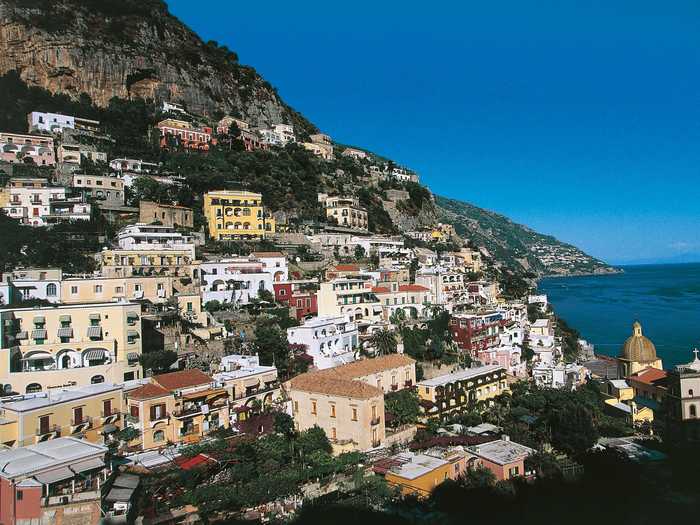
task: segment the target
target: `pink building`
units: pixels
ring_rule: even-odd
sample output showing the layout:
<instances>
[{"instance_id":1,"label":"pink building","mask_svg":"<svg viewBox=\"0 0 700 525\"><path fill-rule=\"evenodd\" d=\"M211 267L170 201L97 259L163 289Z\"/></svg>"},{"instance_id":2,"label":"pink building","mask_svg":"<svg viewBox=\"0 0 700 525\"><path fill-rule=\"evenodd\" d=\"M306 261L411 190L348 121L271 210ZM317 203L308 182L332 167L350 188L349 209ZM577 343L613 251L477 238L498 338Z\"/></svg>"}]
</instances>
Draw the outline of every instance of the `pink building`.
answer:
<instances>
[{"instance_id":1,"label":"pink building","mask_svg":"<svg viewBox=\"0 0 700 525\"><path fill-rule=\"evenodd\" d=\"M511 441L506 435L502 439L480 444L475 446L469 447L468 451L478 457L480 464L492 472L498 481L510 479L514 477L523 476L530 477L531 473L526 471L525 464L525 459L530 455L536 453L533 449Z\"/></svg>"},{"instance_id":2,"label":"pink building","mask_svg":"<svg viewBox=\"0 0 700 525\"><path fill-rule=\"evenodd\" d=\"M111 472L105 462L107 447L72 437L61 437L19 448L0 451L0 522L4 525L13 525L25 523L63 523L67 520L78 523L97 524L101 517L101 489Z\"/></svg>"},{"instance_id":3,"label":"pink building","mask_svg":"<svg viewBox=\"0 0 700 525\"><path fill-rule=\"evenodd\" d=\"M6 132L0 132L0 160L12 163L34 164L38 166L55 166L55 155L53 138L48 136L10 133Z\"/></svg>"}]
</instances>

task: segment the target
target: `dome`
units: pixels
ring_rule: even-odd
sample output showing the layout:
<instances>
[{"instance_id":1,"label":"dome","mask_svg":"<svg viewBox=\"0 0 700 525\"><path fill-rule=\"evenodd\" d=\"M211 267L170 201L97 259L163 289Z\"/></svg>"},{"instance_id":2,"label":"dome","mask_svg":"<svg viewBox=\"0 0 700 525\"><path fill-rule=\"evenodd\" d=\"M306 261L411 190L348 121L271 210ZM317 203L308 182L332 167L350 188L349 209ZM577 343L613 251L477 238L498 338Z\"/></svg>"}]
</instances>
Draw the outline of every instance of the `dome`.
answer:
<instances>
[{"instance_id":1,"label":"dome","mask_svg":"<svg viewBox=\"0 0 700 525\"><path fill-rule=\"evenodd\" d=\"M622 351L619 357L625 360L642 363L651 363L658 360L655 347L651 340L646 337L642 334L642 328L640 322L635 322L633 326L633 334L625 342L623 346Z\"/></svg>"}]
</instances>

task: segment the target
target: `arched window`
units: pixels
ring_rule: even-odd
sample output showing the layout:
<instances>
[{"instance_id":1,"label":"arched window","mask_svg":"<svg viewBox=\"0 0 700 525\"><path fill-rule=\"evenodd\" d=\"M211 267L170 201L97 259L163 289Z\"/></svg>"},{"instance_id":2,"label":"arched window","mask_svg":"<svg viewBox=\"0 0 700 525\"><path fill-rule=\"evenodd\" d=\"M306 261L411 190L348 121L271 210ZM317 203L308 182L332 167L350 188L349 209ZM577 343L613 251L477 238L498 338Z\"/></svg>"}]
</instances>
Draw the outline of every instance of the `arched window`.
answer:
<instances>
[{"instance_id":1,"label":"arched window","mask_svg":"<svg viewBox=\"0 0 700 525\"><path fill-rule=\"evenodd\" d=\"M91 383L94 384L102 383L105 381L104 376L100 375L96 375L91 378Z\"/></svg>"},{"instance_id":2,"label":"arched window","mask_svg":"<svg viewBox=\"0 0 700 525\"><path fill-rule=\"evenodd\" d=\"M689 389L688 394L688 395L692 397L693 395L694 397L694 393L693 389Z\"/></svg>"},{"instance_id":3,"label":"arched window","mask_svg":"<svg viewBox=\"0 0 700 525\"><path fill-rule=\"evenodd\" d=\"M153 433L153 441L156 442L161 442L165 440L165 434L164 430L158 430Z\"/></svg>"},{"instance_id":4,"label":"arched window","mask_svg":"<svg viewBox=\"0 0 700 525\"><path fill-rule=\"evenodd\" d=\"M55 297L57 293L57 288L56 284L52 283L49 283L46 288L46 295L49 297Z\"/></svg>"},{"instance_id":5,"label":"arched window","mask_svg":"<svg viewBox=\"0 0 700 525\"><path fill-rule=\"evenodd\" d=\"M696 411L696 407L693 403L693 405L690 405L689 409L690 417L696 417L697 415Z\"/></svg>"},{"instance_id":6,"label":"arched window","mask_svg":"<svg viewBox=\"0 0 700 525\"><path fill-rule=\"evenodd\" d=\"M61 368L65 369L70 368L71 361L69 355L64 355L61 359Z\"/></svg>"},{"instance_id":7,"label":"arched window","mask_svg":"<svg viewBox=\"0 0 700 525\"><path fill-rule=\"evenodd\" d=\"M42 387L40 384L36 383L32 383L26 386L26 393L35 393L40 392L42 391Z\"/></svg>"}]
</instances>

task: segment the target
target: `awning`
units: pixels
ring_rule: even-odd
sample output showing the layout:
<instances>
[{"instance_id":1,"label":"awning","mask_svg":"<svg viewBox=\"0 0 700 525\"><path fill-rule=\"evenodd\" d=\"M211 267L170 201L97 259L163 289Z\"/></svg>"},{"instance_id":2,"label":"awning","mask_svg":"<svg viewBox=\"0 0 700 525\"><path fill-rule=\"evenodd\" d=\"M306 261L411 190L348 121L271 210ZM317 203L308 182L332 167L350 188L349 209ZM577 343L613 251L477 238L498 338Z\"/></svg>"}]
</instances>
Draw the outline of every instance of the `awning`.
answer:
<instances>
[{"instance_id":1,"label":"awning","mask_svg":"<svg viewBox=\"0 0 700 525\"><path fill-rule=\"evenodd\" d=\"M267 373L269 374L265 374L262 379L265 383L273 382L277 380L277 375L274 373Z\"/></svg>"},{"instance_id":2,"label":"awning","mask_svg":"<svg viewBox=\"0 0 700 525\"><path fill-rule=\"evenodd\" d=\"M34 476L36 480L44 484L54 483L60 481L73 478L76 475L67 467L62 467L60 468L41 473Z\"/></svg>"},{"instance_id":3,"label":"awning","mask_svg":"<svg viewBox=\"0 0 700 525\"><path fill-rule=\"evenodd\" d=\"M244 385L247 387L253 387L258 386L260 381L259 380L258 378L250 378L252 379L248 379L244 380Z\"/></svg>"},{"instance_id":4,"label":"awning","mask_svg":"<svg viewBox=\"0 0 700 525\"><path fill-rule=\"evenodd\" d=\"M140 356L139 355L137 352L129 352L127 355L127 359L130 361L138 361Z\"/></svg>"},{"instance_id":5,"label":"awning","mask_svg":"<svg viewBox=\"0 0 700 525\"><path fill-rule=\"evenodd\" d=\"M92 320L100 320L101 318L100 314L98 313L93 313L89 315L89 319Z\"/></svg>"},{"instance_id":6,"label":"awning","mask_svg":"<svg viewBox=\"0 0 700 525\"><path fill-rule=\"evenodd\" d=\"M46 339L47 334L47 330L45 329L37 329L32 331L32 339Z\"/></svg>"},{"instance_id":7,"label":"awning","mask_svg":"<svg viewBox=\"0 0 700 525\"><path fill-rule=\"evenodd\" d=\"M59 318L59 322L71 322L71 316L69 315L61 315Z\"/></svg>"},{"instance_id":8,"label":"awning","mask_svg":"<svg viewBox=\"0 0 700 525\"><path fill-rule=\"evenodd\" d=\"M36 323L44 324L45 322L45 317L43 316L37 316L35 317L34 317L33 321L36 325Z\"/></svg>"},{"instance_id":9,"label":"awning","mask_svg":"<svg viewBox=\"0 0 700 525\"><path fill-rule=\"evenodd\" d=\"M98 360L106 358L106 351L103 349L90 349L85 352L84 357L87 360Z\"/></svg>"},{"instance_id":10,"label":"awning","mask_svg":"<svg viewBox=\"0 0 700 525\"><path fill-rule=\"evenodd\" d=\"M127 319L138 319L139 317L139 315L135 312L128 312L127 315Z\"/></svg>"},{"instance_id":11,"label":"awning","mask_svg":"<svg viewBox=\"0 0 700 525\"><path fill-rule=\"evenodd\" d=\"M26 331L20 331L15 336L17 340L23 340L28 338L28 332Z\"/></svg>"},{"instance_id":12,"label":"awning","mask_svg":"<svg viewBox=\"0 0 700 525\"><path fill-rule=\"evenodd\" d=\"M71 470L75 471L77 473L85 472L91 470L99 468L103 468L105 465L104 461L100 458L92 458L87 460L75 463L70 466Z\"/></svg>"},{"instance_id":13,"label":"awning","mask_svg":"<svg viewBox=\"0 0 700 525\"><path fill-rule=\"evenodd\" d=\"M87 336L90 337L101 337L102 335L102 331L100 326L89 326L87 332Z\"/></svg>"},{"instance_id":14,"label":"awning","mask_svg":"<svg viewBox=\"0 0 700 525\"><path fill-rule=\"evenodd\" d=\"M45 352L38 352L34 353L28 357L24 358L23 359L27 361L35 361L42 360L53 359L53 355L51 353Z\"/></svg>"},{"instance_id":15,"label":"awning","mask_svg":"<svg viewBox=\"0 0 700 525\"><path fill-rule=\"evenodd\" d=\"M58 328L58 337L69 337L67 338L73 337L73 329L69 327Z\"/></svg>"},{"instance_id":16,"label":"awning","mask_svg":"<svg viewBox=\"0 0 700 525\"><path fill-rule=\"evenodd\" d=\"M127 336L132 338L136 338L140 337L140 335L138 331L132 330L128 330L127 332Z\"/></svg>"}]
</instances>

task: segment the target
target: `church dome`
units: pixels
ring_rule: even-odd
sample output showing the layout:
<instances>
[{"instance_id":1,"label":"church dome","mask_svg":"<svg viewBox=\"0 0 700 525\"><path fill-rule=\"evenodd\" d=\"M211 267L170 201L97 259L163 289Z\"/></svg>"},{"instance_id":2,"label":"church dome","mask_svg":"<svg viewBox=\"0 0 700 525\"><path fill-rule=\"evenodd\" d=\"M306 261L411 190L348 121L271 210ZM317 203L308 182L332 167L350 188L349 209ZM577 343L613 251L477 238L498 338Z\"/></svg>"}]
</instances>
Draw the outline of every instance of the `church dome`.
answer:
<instances>
[{"instance_id":1,"label":"church dome","mask_svg":"<svg viewBox=\"0 0 700 525\"><path fill-rule=\"evenodd\" d=\"M633 326L633 334L625 342L619 357L626 360L641 363L652 363L658 360L655 347L652 341L643 335L640 322L635 322Z\"/></svg>"}]
</instances>

